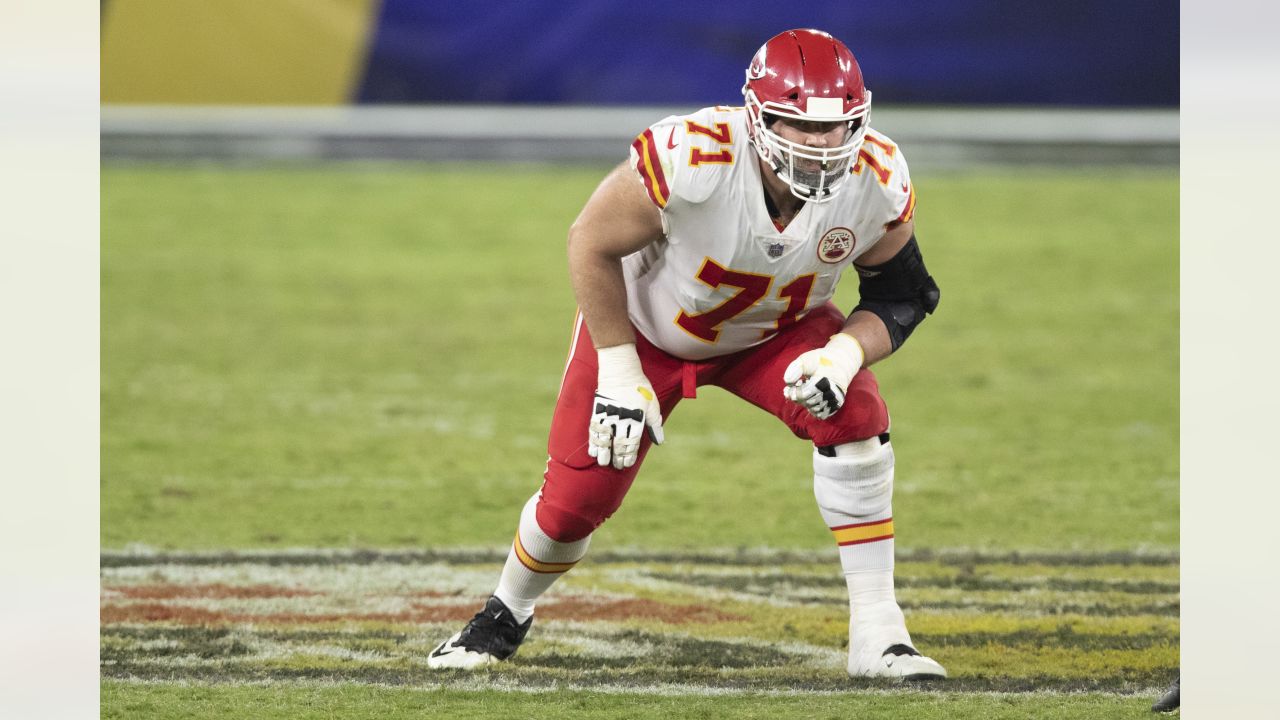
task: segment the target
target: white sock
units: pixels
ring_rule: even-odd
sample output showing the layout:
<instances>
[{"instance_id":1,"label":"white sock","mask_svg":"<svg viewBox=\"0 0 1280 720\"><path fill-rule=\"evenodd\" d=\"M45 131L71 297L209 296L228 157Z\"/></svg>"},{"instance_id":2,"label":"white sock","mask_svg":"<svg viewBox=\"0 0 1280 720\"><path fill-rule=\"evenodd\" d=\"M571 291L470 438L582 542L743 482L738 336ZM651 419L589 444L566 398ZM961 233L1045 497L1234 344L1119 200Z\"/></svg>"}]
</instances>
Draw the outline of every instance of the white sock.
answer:
<instances>
[{"instance_id":1,"label":"white sock","mask_svg":"<svg viewBox=\"0 0 1280 720\"><path fill-rule=\"evenodd\" d=\"M867 609L886 602L896 605L893 577L894 565L894 533L891 502L894 458L890 444L881 445L878 437L863 441L836 446L836 457L826 457L815 452L815 493L823 519L831 530L839 548L839 555L849 592L851 612L856 622L860 608Z\"/></svg>"},{"instance_id":2,"label":"white sock","mask_svg":"<svg viewBox=\"0 0 1280 720\"><path fill-rule=\"evenodd\" d=\"M540 495L539 491L524 505L515 539L494 594L508 607L518 622L522 623L533 614L536 601L549 587L585 555L590 541L590 535L574 542L566 543L557 542L545 534L536 522L536 508Z\"/></svg>"}]
</instances>

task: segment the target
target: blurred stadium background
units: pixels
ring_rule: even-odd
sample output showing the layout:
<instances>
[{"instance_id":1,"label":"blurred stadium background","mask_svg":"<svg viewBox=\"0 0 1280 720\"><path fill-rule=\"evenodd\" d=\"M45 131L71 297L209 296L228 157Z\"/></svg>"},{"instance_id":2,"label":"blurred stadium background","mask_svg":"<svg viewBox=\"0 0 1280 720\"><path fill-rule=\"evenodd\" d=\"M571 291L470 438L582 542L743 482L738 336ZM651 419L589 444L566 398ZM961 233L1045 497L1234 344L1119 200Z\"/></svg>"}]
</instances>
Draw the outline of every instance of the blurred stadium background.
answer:
<instances>
[{"instance_id":1,"label":"blurred stadium background","mask_svg":"<svg viewBox=\"0 0 1280 720\"><path fill-rule=\"evenodd\" d=\"M611 0L589 3L442 3L413 0L326 0L294 1L103 0L102 61L102 150L104 158L361 158L589 161L618 158L634 135L657 117L714 104L738 104L744 64L763 41L783 28L811 26L830 29L852 47L875 94L874 125L912 150L913 167L998 163L1177 163L1178 20L1176 3L1091 1L1027 5L1016 0L925 0L909 3L832 3L810 10L786 9L785 4L715 3L693 9L685 3Z\"/></svg>"}]
</instances>

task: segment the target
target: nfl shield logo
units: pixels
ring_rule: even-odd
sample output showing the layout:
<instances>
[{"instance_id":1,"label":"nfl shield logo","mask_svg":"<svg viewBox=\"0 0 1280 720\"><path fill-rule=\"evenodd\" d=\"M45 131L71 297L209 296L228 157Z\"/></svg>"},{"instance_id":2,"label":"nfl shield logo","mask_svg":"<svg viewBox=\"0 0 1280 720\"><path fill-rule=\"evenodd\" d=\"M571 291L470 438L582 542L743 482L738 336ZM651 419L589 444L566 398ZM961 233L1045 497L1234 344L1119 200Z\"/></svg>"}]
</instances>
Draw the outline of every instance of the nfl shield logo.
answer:
<instances>
[{"instance_id":1,"label":"nfl shield logo","mask_svg":"<svg viewBox=\"0 0 1280 720\"><path fill-rule=\"evenodd\" d=\"M775 242L776 243L769 243L767 249L768 256L772 258L778 258L784 253L784 244Z\"/></svg>"}]
</instances>

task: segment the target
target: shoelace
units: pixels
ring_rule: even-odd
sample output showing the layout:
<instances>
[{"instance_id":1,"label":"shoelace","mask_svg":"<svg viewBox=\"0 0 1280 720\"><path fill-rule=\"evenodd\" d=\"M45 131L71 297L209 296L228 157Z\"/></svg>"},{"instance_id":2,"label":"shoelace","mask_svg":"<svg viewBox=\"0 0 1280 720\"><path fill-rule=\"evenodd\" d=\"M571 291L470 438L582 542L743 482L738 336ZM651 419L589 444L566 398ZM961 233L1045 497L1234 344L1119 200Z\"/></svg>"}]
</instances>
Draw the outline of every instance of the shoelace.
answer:
<instances>
[{"instance_id":1,"label":"shoelace","mask_svg":"<svg viewBox=\"0 0 1280 720\"><path fill-rule=\"evenodd\" d=\"M508 613L504 613L501 617L497 618L488 613L487 608L476 614L464 629L459 638L458 644L468 649L486 651L490 649L486 644L475 642L470 642L474 631L487 630L493 630L493 633L484 633L491 638L502 632L504 628L516 628L513 624L514 620Z\"/></svg>"}]
</instances>

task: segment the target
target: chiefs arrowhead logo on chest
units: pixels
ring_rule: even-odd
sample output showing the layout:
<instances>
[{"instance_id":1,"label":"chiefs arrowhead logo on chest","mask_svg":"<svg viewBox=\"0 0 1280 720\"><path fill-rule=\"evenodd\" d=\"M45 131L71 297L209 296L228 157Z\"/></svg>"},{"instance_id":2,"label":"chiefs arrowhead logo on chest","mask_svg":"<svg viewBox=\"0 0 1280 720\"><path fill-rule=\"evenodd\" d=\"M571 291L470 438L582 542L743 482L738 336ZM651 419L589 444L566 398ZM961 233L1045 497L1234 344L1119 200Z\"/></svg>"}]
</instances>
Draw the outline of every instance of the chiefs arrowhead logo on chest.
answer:
<instances>
[{"instance_id":1,"label":"chiefs arrowhead logo on chest","mask_svg":"<svg viewBox=\"0 0 1280 720\"><path fill-rule=\"evenodd\" d=\"M829 230L823 235L818 244L817 255L822 262L830 264L838 263L849 257L855 247L856 241L855 235L850 229L842 227L836 227Z\"/></svg>"}]
</instances>

